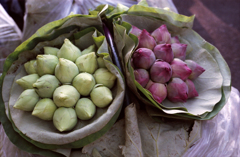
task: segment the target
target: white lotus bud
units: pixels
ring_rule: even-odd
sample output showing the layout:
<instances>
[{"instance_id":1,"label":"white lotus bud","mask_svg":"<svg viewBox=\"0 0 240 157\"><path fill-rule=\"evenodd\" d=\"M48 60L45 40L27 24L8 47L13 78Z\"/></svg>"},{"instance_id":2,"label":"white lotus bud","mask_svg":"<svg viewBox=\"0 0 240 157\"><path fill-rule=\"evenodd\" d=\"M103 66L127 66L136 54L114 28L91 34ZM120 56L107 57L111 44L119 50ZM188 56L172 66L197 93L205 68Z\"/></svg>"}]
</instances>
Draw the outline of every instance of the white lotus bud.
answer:
<instances>
[{"instance_id":1,"label":"white lotus bud","mask_svg":"<svg viewBox=\"0 0 240 157\"><path fill-rule=\"evenodd\" d=\"M81 56L77 58L76 62L75 62L80 72L86 72L92 74L93 74L98 67L97 61L97 57L95 53L96 52L92 52Z\"/></svg>"},{"instance_id":2,"label":"white lotus bud","mask_svg":"<svg viewBox=\"0 0 240 157\"><path fill-rule=\"evenodd\" d=\"M91 119L94 115L96 111L96 107L90 99L86 98L83 98L79 99L75 107L75 110L77 115L79 119L83 120L87 120Z\"/></svg>"},{"instance_id":3,"label":"white lotus bud","mask_svg":"<svg viewBox=\"0 0 240 157\"><path fill-rule=\"evenodd\" d=\"M27 74L36 74L37 72L37 64L36 60L32 60L27 62L24 64L25 71L26 69Z\"/></svg>"},{"instance_id":4,"label":"white lotus bud","mask_svg":"<svg viewBox=\"0 0 240 157\"><path fill-rule=\"evenodd\" d=\"M73 108L69 108L62 107L58 108L55 112L53 116L53 123L56 128L61 132L66 131L68 131L74 128L74 127L77 123L77 116L75 110Z\"/></svg>"},{"instance_id":5,"label":"white lotus bud","mask_svg":"<svg viewBox=\"0 0 240 157\"><path fill-rule=\"evenodd\" d=\"M109 105L113 99L112 93L111 90L103 85L99 84L97 84L93 89L90 94L91 99L96 106L100 108L103 108Z\"/></svg>"},{"instance_id":6,"label":"white lotus bud","mask_svg":"<svg viewBox=\"0 0 240 157\"><path fill-rule=\"evenodd\" d=\"M47 54L57 56L57 54L59 50L58 48L46 46L45 48L44 46L44 54Z\"/></svg>"},{"instance_id":7,"label":"white lotus bud","mask_svg":"<svg viewBox=\"0 0 240 157\"><path fill-rule=\"evenodd\" d=\"M113 87L116 79L116 76L111 73L108 69L104 68L100 68L96 70L93 76L94 76L95 80L97 84L102 84L110 89Z\"/></svg>"},{"instance_id":8,"label":"white lotus bud","mask_svg":"<svg viewBox=\"0 0 240 157\"><path fill-rule=\"evenodd\" d=\"M47 75L44 75L37 80L33 85L33 87L40 97L45 98L52 98L53 96L53 92L54 92L56 88L60 86L60 83L58 79L53 75L45 74Z\"/></svg>"},{"instance_id":9,"label":"white lotus bud","mask_svg":"<svg viewBox=\"0 0 240 157\"><path fill-rule=\"evenodd\" d=\"M19 109L25 111L32 111L34 108L39 99L39 97L37 93L36 93L34 89L28 89L24 91L21 94L13 107L17 109Z\"/></svg>"},{"instance_id":10,"label":"white lotus bud","mask_svg":"<svg viewBox=\"0 0 240 157\"><path fill-rule=\"evenodd\" d=\"M58 64L58 58L56 56L52 55L38 55L37 58L37 72L39 76L42 76L46 74L54 74L56 65Z\"/></svg>"},{"instance_id":11,"label":"white lotus bud","mask_svg":"<svg viewBox=\"0 0 240 157\"><path fill-rule=\"evenodd\" d=\"M77 65L73 62L69 60L62 58L60 58L58 63L55 69L55 75L59 80L61 83L66 84L71 84L72 81L74 77L78 75L79 73L79 71Z\"/></svg>"},{"instance_id":12,"label":"white lotus bud","mask_svg":"<svg viewBox=\"0 0 240 157\"><path fill-rule=\"evenodd\" d=\"M80 95L78 91L73 86L69 85L63 85L59 87L54 91L53 98L54 103L59 107L73 107L77 102L80 97Z\"/></svg>"},{"instance_id":13,"label":"white lotus bud","mask_svg":"<svg viewBox=\"0 0 240 157\"><path fill-rule=\"evenodd\" d=\"M54 103L52 99L46 98L39 100L33 110L32 115L33 115L43 120L53 120L53 116L55 111L57 108L57 107Z\"/></svg>"},{"instance_id":14,"label":"white lotus bud","mask_svg":"<svg viewBox=\"0 0 240 157\"><path fill-rule=\"evenodd\" d=\"M98 68L106 68L106 66L104 62L103 57L99 57L97 58Z\"/></svg>"},{"instance_id":15,"label":"white lotus bud","mask_svg":"<svg viewBox=\"0 0 240 157\"><path fill-rule=\"evenodd\" d=\"M32 74L25 76L17 80L16 79L16 83L22 87L24 89L33 89L33 83L35 83L39 78L38 74Z\"/></svg>"},{"instance_id":16,"label":"white lotus bud","mask_svg":"<svg viewBox=\"0 0 240 157\"><path fill-rule=\"evenodd\" d=\"M81 53L80 49L73 44L71 42L69 39L66 39L65 38L64 43L57 54L58 58L64 58L72 61L75 62L77 58L81 55Z\"/></svg>"},{"instance_id":17,"label":"white lotus bud","mask_svg":"<svg viewBox=\"0 0 240 157\"><path fill-rule=\"evenodd\" d=\"M96 84L95 81L94 77L91 74L87 73L80 73L80 74L76 76L73 80L73 81L72 85L77 89L80 94L84 96L88 96L95 85Z\"/></svg>"}]
</instances>

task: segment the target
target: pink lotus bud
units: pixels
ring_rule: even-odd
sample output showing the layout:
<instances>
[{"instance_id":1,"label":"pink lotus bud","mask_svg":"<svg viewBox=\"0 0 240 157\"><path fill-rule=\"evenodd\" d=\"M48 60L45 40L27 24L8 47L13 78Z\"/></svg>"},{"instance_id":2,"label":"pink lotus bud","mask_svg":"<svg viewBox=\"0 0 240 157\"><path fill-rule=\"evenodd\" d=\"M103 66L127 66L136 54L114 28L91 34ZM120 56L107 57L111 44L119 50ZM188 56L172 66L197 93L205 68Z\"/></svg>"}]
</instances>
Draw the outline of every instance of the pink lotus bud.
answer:
<instances>
[{"instance_id":1,"label":"pink lotus bud","mask_svg":"<svg viewBox=\"0 0 240 157\"><path fill-rule=\"evenodd\" d=\"M181 80L186 80L192 72L192 71L187 65L185 62L177 58L173 58L175 59L171 62L172 73L172 77L175 77L183 79Z\"/></svg>"},{"instance_id":2,"label":"pink lotus bud","mask_svg":"<svg viewBox=\"0 0 240 157\"><path fill-rule=\"evenodd\" d=\"M171 79L172 75L172 70L170 64L164 61L160 60L156 60L150 69L150 76L152 80L153 81L159 83L165 83L169 81Z\"/></svg>"},{"instance_id":3,"label":"pink lotus bud","mask_svg":"<svg viewBox=\"0 0 240 157\"><path fill-rule=\"evenodd\" d=\"M168 83L167 88L167 98L172 102L186 102L188 98L188 87L186 83L182 80L179 78L174 78Z\"/></svg>"},{"instance_id":4,"label":"pink lotus bud","mask_svg":"<svg viewBox=\"0 0 240 157\"><path fill-rule=\"evenodd\" d=\"M153 51L147 48L140 48L136 50L133 55L132 59L133 59L132 61L134 65L134 68L139 69L149 69L153 63L154 63L156 59L154 54Z\"/></svg>"},{"instance_id":5,"label":"pink lotus bud","mask_svg":"<svg viewBox=\"0 0 240 157\"><path fill-rule=\"evenodd\" d=\"M147 70L143 69L138 69L134 70L134 72L135 80L143 87L145 87L149 81L149 74Z\"/></svg>"},{"instance_id":6,"label":"pink lotus bud","mask_svg":"<svg viewBox=\"0 0 240 157\"><path fill-rule=\"evenodd\" d=\"M158 45L159 44L165 44L163 43L171 44L171 35L168 31L168 30L165 24L163 25L162 25L151 33L151 36L154 37Z\"/></svg>"},{"instance_id":7,"label":"pink lotus bud","mask_svg":"<svg viewBox=\"0 0 240 157\"><path fill-rule=\"evenodd\" d=\"M160 44L156 46L155 45L154 51L153 51L157 59L161 59L169 63L171 63L174 57L173 52L171 48L171 45L169 44Z\"/></svg>"},{"instance_id":8,"label":"pink lotus bud","mask_svg":"<svg viewBox=\"0 0 240 157\"><path fill-rule=\"evenodd\" d=\"M138 28L137 27L132 25L132 29L130 33L136 35L138 38L140 34L141 34L142 30Z\"/></svg>"},{"instance_id":9,"label":"pink lotus bud","mask_svg":"<svg viewBox=\"0 0 240 157\"><path fill-rule=\"evenodd\" d=\"M173 37L171 38L171 42L172 44L175 43L180 43L178 36Z\"/></svg>"},{"instance_id":10,"label":"pink lotus bud","mask_svg":"<svg viewBox=\"0 0 240 157\"><path fill-rule=\"evenodd\" d=\"M180 60L185 60L186 56L186 54L187 44L175 43L174 43L170 46L172 46L172 50L174 54L174 57L177 58L182 59Z\"/></svg>"},{"instance_id":11,"label":"pink lotus bud","mask_svg":"<svg viewBox=\"0 0 240 157\"><path fill-rule=\"evenodd\" d=\"M156 43L154 39L149 33L150 32L147 32L144 28L138 38L139 39L139 43L138 48L147 48L153 50L156 45Z\"/></svg>"},{"instance_id":12,"label":"pink lotus bud","mask_svg":"<svg viewBox=\"0 0 240 157\"><path fill-rule=\"evenodd\" d=\"M185 61L187 65L192 71L191 76L190 74L189 79L194 80L195 79L205 71L205 69L201 67L201 66L194 61L192 60L185 60Z\"/></svg>"},{"instance_id":13,"label":"pink lotus bud","mask_svg":"<svg viewBox=\"0 0 240 157\"><path fill-rule=\"evenodd\" d=\"M150 92L155 100L159 103L161 103L167 96L167 89L165 85L160 83L157 83L153 82L150 80L148 84L146 89Z\"/></svg>"},{"instance_id":14,"label":"pink lotus bud","mask_svg":"<svg viewBox=\"0 0 240 157\"><path fill-rule=\"evenodd\" d=\"M196 91L195 86L193 82L190 80L188 79L184 82L187 84L188 88L188 98L198 97L196 96L198 96L198 92Z\"/></svg>"}]
</instances>

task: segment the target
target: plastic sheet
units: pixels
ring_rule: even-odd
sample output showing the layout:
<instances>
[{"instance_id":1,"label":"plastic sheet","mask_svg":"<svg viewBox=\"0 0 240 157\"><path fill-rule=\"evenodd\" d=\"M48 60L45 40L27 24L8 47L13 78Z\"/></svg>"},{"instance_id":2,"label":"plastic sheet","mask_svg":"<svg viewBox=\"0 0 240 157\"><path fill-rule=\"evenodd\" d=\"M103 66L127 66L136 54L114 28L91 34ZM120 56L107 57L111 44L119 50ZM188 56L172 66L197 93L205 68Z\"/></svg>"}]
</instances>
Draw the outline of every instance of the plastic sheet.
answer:
<instances>
[{"instance_id":1,"label":"plastic sheet","mask_svg":"<svg viewBox=\"0 0 240 157\"><path fill-rule=\"evenodd\" d=\"M0 6L0 44L0 75L1 75L3 67L4 62L7 56L12 52L13 52L16 47L20 44L21 44L21 38L22 34L20 30L14 21L7 13L4 9L0 3Z\"/></svg>"},{"instance_id":2,"label":"plastic sheet","mask_svg":"<svg viewBox=\"0 0 240 157\"><path fill-rule=\"evenodd\" d=\"M240 96L239 92L236 88L232 87L232 89L230 97L227 104L224 107L218 114L218 115L211 120L205 121L202 122L202 138L196 142L194 146L187 151L184 155L184 157L200 156L198 155L201 154L201 156L210 157L216 156L219 157L235 157L240 156L240 129L239 131L240 125L240 114L238 113L240 110Z\"/></svg>"}]
</instances>

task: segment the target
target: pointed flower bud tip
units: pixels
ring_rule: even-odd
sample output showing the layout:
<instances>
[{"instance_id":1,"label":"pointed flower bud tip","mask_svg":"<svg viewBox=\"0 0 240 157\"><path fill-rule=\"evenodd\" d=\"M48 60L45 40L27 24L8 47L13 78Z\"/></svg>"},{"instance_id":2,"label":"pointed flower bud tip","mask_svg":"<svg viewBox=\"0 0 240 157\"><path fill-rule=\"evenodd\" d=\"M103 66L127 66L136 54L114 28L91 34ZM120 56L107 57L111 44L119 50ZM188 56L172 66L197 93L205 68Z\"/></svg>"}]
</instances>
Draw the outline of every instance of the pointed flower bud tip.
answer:
<instances>
[{"instance_id":1,"label":"pointed flower bud tip","mask_svg":"<svg viewBox=\"0 0 240 157\"><path fill-rule=\"evenodd\" d=\"M155 41L156 39L157 44L163 44L168 43L166 44L171 44L171 35L168 31L167 27L164 23L164 25L162 25L158 28L152 32L151 36L154 37Z\"/></svg>"},{"instance_id":2,"label":"pointed flower bud tip","mask_svg":"<svg viewBox=\"0 0 240 157\"><path fill-rule=\"evenodd\" d=\"M161 59L169 63L171 63L174 57L173 52L171 48L171 45L169 44L161 44L157 45L154 49L154 51L153 51L157 59Z\"/></svg>"},{"instance_id":3,"label":"pointed flower bud tip","mask_svg":"<svg viewBox=\"0 0 240 157\"><path fill-rule=\"evenodd\" d=\"M186 63L181 60L177 58L173 58L175 59L171 62L172 73L172 77L182 78L180 79L185 80L186 80L192 72L192 70L188 67Z\"/></svg>"},{"instance_id":4,"label":"pointed flower bud tip","mask_svg":"<svg viewBox=\"0 0 240 157\"><path fill-rule=\"evenodd\" d=\"M185 60L186 56L186 54L187 44L175 43L173 43L172 46L172 50L175 58L178 58L182 60Z\"/></svg>"},{"instance_id":5,"label":"pointed flower bud tip","mask_svg":"<svg viewBox=\"0 0 240 157\"><path fill-rule=\"evenodd\" d=\"M147 48L151 50L153 50L156 45L156 43L155 39L151 36L147 30L143 29L143 30L139 36L138 39L139 39L139 43L138 48Z\"/></svg>"}]
</instances>

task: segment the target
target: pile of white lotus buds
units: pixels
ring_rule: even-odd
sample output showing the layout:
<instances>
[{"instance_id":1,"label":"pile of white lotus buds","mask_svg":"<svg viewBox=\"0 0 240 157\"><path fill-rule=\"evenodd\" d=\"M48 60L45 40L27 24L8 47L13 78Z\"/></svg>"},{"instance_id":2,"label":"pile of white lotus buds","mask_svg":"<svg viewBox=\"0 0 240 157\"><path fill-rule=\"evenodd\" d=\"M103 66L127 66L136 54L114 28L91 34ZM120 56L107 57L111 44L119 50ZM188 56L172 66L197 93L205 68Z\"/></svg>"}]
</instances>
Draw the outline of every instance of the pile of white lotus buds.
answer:
<instances>
[{"instance_id":1,"label":"pile of white lotus buds","mask_svg":"<svg viewBox=\"0 0 240 157\"><path fill-rule=\"evenodd\" d=\"M55 127L61 132L70 130L77 124L78 118L81 120L88 120L92 118L96 112L97 107L102 108L107 107L112 102L113 98L112 93L110 89L114 86L116 76L111 73L106 67L102 57L97 57L95 53L95 44L82 51L67 39L65 39L64 43L60 49L53 47L44 47L44 54L37 56L35 60L32 60L24 64L25 69L28 75L21 78L16 81L24 90L18 99L14 106L14 108L20 109L26 111L32 111L32 115L44 120L52 120Z\"/></svg>"},{"instance_id":2,"label":"pile of white lotus buds","mask_svg":"<svg viewBox=\"0 0 240 157\"><path fill-rule=\"evenodd\" d=\"M186 56L187 44L181 44L177 36L171 38L171 34L168 31L166 25L162 25L151 33L151 34L144 29L142 30L134 26L131 33L137 36L139 41L138 49L134 53L132 57L132 65L134 69L134 73L135 79L141 86L150 91L153 97L156 101L160 103L167 98L169 100L172 102L186 102L190 98L198 96L198 94L192 81L195 79L206 70L192 60L185 60Z\"/></svg>"}]
</instances>

